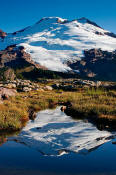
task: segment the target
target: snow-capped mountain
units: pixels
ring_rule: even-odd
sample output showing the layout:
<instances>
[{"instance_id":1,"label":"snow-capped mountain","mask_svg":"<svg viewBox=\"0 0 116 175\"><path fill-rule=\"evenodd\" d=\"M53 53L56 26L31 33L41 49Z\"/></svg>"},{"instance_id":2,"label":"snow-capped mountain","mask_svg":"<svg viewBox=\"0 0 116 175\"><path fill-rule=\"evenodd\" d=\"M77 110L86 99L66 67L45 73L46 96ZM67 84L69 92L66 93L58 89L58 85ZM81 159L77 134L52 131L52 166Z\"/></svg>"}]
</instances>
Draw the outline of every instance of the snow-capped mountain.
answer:
<instances>
[{"instance_id":1,"label":"snow-capped mountain","mask_svg":"<svg viewBox=\"0 0 116 175\"><path fill-rule=\"evenodd\" d=\"M50 70L62 72L72 71L72 70L77 72L81 70L75 69L71 66L70 65L75 63L81 60L85 57L84 52L86 50L96 49L100 49L104 51L112 52L116 50L116 35L108 31L103 29L100 27L95 23L85 18L78 19L71 21L57 17L47 17L49 18L44 18L35 24L24 29L13 33L8 34L4 38L0 38L0 50L4 50L7 46L11 45L16 44L20 46L24 46L26 52L30 54L32 58L32 60L49 69Z\"/></svg>"}]
</instances>

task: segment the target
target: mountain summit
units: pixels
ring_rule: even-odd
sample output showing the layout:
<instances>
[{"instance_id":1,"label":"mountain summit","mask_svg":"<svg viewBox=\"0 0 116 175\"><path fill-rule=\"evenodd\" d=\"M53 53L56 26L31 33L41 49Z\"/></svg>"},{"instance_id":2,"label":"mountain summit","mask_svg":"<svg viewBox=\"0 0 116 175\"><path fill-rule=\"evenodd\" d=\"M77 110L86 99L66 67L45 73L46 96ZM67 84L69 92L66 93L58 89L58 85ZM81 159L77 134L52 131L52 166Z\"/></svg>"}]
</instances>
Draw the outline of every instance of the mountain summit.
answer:
<instances>
[{"instance_id":1,"label":"mountain summit","mask_svg":"<svg viewBox=\"0 0 116 175\"><path fill-rule=\"evenodd\" d=\"M95 52L97 54L99 49L103 57L103 52L113 53L116 49L116 35L108 31L103 29L95 23L85 18L76 19L71 21L57 17L47 17L43 18L35 24L19 31L12 33L6 35L0 38L0 50L4 50L8 46L16 44L18 46L23 46L26 52L31 55L32 60L40 65L45 67L50 70L54 71L65 72L80 72L79 67L77 63L84 60L85 62L85 52L88 51L95 50L93 55L96 60ZM97 75L96 71L93 75Z\"/></svg>"}]
</instances>

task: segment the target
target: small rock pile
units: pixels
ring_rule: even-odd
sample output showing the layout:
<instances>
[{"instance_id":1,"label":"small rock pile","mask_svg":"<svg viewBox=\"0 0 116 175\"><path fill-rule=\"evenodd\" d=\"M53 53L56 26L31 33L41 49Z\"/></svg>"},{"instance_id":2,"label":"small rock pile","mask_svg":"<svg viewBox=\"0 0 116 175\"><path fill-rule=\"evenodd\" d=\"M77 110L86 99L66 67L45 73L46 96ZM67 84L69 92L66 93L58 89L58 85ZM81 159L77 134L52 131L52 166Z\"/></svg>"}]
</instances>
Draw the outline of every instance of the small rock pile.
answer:
<instances>
[{"instance_id":1,"label":"small rock pile","mask_svg":"<svg viewBox=\"0 0 116 175\"><path fill-rule=\"evenodd\" d=\"M44 91L44 90L46 91L50 91L54 89L50 86L46 86L48 85L41 86L40 84L32 82L33 81L27 80L22 80L18 79L13 81L8 80L5 82L0 82L0 88L13 89L18 90L16 91L26 92L33 91L37 90L35 91L39 90Z\"/></svg>"}]
</instances>

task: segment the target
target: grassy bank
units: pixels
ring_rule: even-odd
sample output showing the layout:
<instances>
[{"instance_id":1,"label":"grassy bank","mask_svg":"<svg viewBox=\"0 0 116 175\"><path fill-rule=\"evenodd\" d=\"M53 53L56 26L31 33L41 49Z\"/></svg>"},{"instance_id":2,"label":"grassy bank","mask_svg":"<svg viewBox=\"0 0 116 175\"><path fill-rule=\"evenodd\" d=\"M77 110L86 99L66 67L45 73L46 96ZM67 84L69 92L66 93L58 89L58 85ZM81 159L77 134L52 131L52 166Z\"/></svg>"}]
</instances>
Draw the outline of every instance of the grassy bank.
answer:
<instances>
[{"instance_id":1,"label":"grassy bank","mask_svg":"<svg viewBox=\"0 0 116 175\"><path fill-rule=\"evenodd\" d=\"M66 112L66 114L71 116L76 119L87 119L96 125L97 125L98 128L102 130L104 129L111 130L116 130L116 92L115 90L111 90L107 91L102 89L96 89L96 91L93 87L93 89L89 89L84 91L81 93L75 93L71 95L71 98L72 106L68 107L67 108L65 112Z\"/></svg>"},{"instance_id":2,"label":"grassy bank","mask_svg":"<svg viewBox=\"0 0 116 175\"><path fill-rule=\"evenodd\" d=\"M67 101L67 95L65 99L60 92L50 91L30 91L32 92L21 93L17 93L16 97L13 97L8 100L6 100L5 99L4 104L0 104L0 129L1 131L6 130L10 130L14 131L19 130L24 126L29 119L29 113L30 109L33 111L37 112L44 109L48 108L52 108L55 107L58 102Z\"/></svg>"},{"instance_id":3,"label":"grassy bank","mask_svg":"<svg viewBox=\"0 0 116 175\"><path fill-rule=\"evenodd\" d=\"M35 91L23 93L18 93L17 96L4 101L4 104L0 104L0 130L20 130L26 123L29 119L29 110L31 109L36 112L48 108L54 108L58 103L70 101L72 106L68 108L68 114L78 119L79 118L89 118L106 119L110 121L116 122L116 92L115 90L111 90L107 91L102 89L87 89L85 90L81 88L75 92L65 92L58 90L59 91L52 90L54 91Z\"/></svg>"}]
</instances>

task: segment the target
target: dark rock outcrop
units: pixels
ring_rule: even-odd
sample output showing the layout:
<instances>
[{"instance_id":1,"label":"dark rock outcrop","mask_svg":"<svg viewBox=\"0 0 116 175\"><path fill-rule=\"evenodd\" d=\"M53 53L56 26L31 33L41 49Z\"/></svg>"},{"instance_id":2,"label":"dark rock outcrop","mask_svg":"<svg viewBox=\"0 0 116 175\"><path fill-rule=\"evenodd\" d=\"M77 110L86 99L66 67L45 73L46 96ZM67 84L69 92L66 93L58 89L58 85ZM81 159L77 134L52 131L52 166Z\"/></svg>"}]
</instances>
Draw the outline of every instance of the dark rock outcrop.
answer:
<instances>
[{"instance_id":1,"label":"dark rock outcrop","mask_svg":"<svg viewBox=\"0 0 116 175\"><path fill-rule=\"evenodd\" d=\"M6 67L2 68L0 70L0 81L7 81L8 80L13 81L14 80L16 76L14 70L10 68Z\"/></svg>"},{"instance_id":2,"label":"dark rock outcrop","mask_svg":"<svg viewBox=\"0 0 116 175\"><path fill-rule=\"evenodd\" d=\"M34 110L35 109L30 108L28 112L29 114L29 118L30 120L34 120L36 118L37 114Z\"/></svg>"},{"instance_id":3,"label":"dark rock outcrop","mask_svg":"<svg viewBox=\"0 0 116 175\"><path fill-rule=\"evenodd\" d=\"M106 32L105 34L111 37L116 38L116 34L115 34L111 32Z\"/></svg>"},{"instance_id":4,"label":"dark rock outcrop","mask_svg":"<svg viewBox=\"0 0 116 175\"><path fill-rule=\"evenodd\" d=\"M79 70L80 74L80 76L85 77L87 77L93 79L103 80L110 81L116 81L116 51L111 52L105 51L100 50L102 49L93 49L89 50L85 50L84 53L85 57L80 61L78 61L75 63L70 64L70 67L75 70Z\"/></svg>"},{"instance_id":5,"label":"dark rock outcrop","mask_svg":"<svg viewBox=\"0 0 116 175\"><path fill-rule=\"evenodd\" d=\"M46 70L46 68L40 65L35 63L32 59L30 55L31 54L29 54L25 52L25 48L22 46L10 45L4 50L0 51L0 80L14 80L17 75L18 77L16 78L20 78L23 79L23 73L28 73L33 71L34 70L38 71L39 70Z\"/></svg>"},{"instance_id":6,"label":"dark rock outcrop","mask_svg":"<svg viewBox=\"0 0 116 175\"><path fill-rule=\"evenodd\" d=\"M7 69L3 72L4 74L3 75L3 79L7 81L8 80L13 81L14 80L16 76L13 69L9 68Z\"/></svg>"},{"instance_id":7,"label":"dark rock outcrop","mask_svg":"<svg viewBox=\"0 0 116 175\"><path fill-rule=\"evenodd\" d=\"M15 32L12 34L15 35L18 33L24 32L25 30L29 28L30 27L27 27L23 29Z\"/></svg>"},{"instance_id":8,"label":"dark rock outcrop","mask_svg":"<svg viewBox=\"0 0 116 175\"><path fill-rule=\"evenodd\" d=\"M0 67L7 67L5 66L13 68L20 68L18 67L22 68L26 66L30 66L32 65L38 68L42 68L45 69L44 67L40 66L40 65L33 62L31 58L30 54L26 53L24 47L22 46L18 47L15 45L10 45L12 46L8 46L5 50L1 51L0 52Z\"/></svg>"},{"instance_id":9,"label":"dark rock outcrop","mask_svg":"<svg viewBox=\"0 0 116 175\"><path fill-rule=\"evenodd\" d=\"M95 26L96 27L102 28L94 22L89 20L90 19L88 19L84 17L81 18L77 20L80 21L78 22L85 21L89 24L91 24Z\"/></svg>"}]
</instances>

